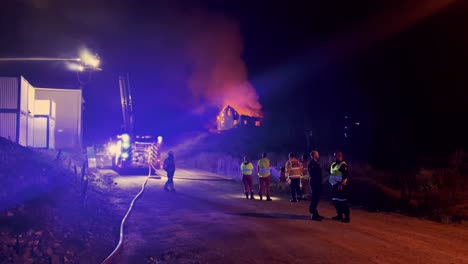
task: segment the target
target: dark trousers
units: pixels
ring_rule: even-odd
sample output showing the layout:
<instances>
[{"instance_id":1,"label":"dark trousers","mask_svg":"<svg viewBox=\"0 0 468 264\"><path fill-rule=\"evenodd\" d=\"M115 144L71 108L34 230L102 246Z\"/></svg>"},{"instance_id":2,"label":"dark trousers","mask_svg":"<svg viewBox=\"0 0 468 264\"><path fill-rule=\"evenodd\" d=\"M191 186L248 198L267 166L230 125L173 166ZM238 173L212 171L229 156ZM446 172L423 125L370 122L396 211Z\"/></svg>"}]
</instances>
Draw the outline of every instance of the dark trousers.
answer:
<instances>
[{"instance_id":1,"label":"dark trousers","mask_svg":"<svg viewBox=\"0 0 468 264\"><path fill-rule=\"evenodd\" d=\"M340 184L336 183L338 184L333 185L332 188L332 200L337 213L338 218L339 217L343 217L343 213L346 219L350 217L350 211L348 203L348 194L349 190L348 186L344 186L340 191L339 188L338 188Z\"/></svg>"},{"instance_id":2,"label":"dark trousers","mask_svg":"<svg viewBox=\"0 0 468 264\"><path fill-rule=\"evenodd\" d=\"M173 179L175 172L173 171L168 171L167 174L167 181L164 188L167 189L168 187L172 187L173 190L174 188Z\"/></svg>"},{"instance_id":3,"label":"dark trousers","mask_svg":"<svg viewBox=\"0 0 468 264\"><path fill-rule=\"evenodd\" d=\"M319 215L317 208L321 195L322 191L322 187L319 185L316 186L312 184L310 185L312 192L311 197L311 201L309 207L309 212L314 215Z\"/></svg>"},{"instance_id":4,"label":"dark trousers","mask_svg":"<svg viewBox=\"0 0 468 264\"><path fill-rule=\"evenodd\" d=\"M297 200L298 196L300 196L300 178L292 178L291 181L290 185L291 191L292 200Z\"/></svg>"}]
</instances>

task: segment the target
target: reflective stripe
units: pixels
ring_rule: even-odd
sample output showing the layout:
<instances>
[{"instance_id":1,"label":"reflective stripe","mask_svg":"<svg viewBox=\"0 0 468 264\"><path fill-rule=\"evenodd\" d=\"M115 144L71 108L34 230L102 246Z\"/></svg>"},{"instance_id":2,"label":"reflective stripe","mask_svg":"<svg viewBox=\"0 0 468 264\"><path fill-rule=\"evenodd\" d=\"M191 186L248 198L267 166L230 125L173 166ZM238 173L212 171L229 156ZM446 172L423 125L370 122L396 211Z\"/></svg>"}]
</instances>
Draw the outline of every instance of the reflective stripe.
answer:
<instances>
[{"instance_id":1,"label":"reflective stripe","mask_svg":"<svg viewBox=\"0 0 468 264\"><path fill-rule=\"evenodd\" d=\"M270 160L267 158L263 158L258 161L258 176L261 177L266 177L270 176L271 170L270 164Z\"/></svg>"},{"instance_id":2,"label":"reflective stripe","mask_svg":"<svg viewBox=\"0 0 468 264\"><path fill-rule=\"evenodd\" d=\"M243 162L241 165L241 173L244 175L252 175L253 169L253 167L252 163L244 164Z\"/></svg>"},{"instance_id":3,"label":"reflective stripe","mask_svg":"<svg viewBox=\"0 0 468 264\"><path fill-rule=\"evenodd\" d=\"M330 171L329 183L332 185L334 185L342 181L342 174L340 170L342 165L347 165L345 161L341 161L338 165L336 161L331 164Z\"/></svg>"},{"instance_id":4,"label":"reflective stripe","mask_svg":"<svg viewBox=\"0 0 468 264\"><path fill-rule=\"evenodd\" d=\"M293 158L287 162L285 167L286 169L286 175L290 178L300 178L302 174L302 172L301 174L302 169L298 160L294 158Z\"/></svg>"},{"instance_id":5,"label":"reflective stripe","mask_svg":"<svg viewBox=\"0 0 468 264\"><path fill-rule=\"evenodd\" d=\"M347 201L347 199L339 198L332 198L333 201L343 201L341 202L346 201Z\"/></svg>"},{"instance_id":6,"label":"reflective stripe","mask_svg":"<svg viewBox=\"0 0 468 264\"><path fill-rule=\"evenodd\" d=\"M332 185L336 185L334 184L338 183L342 182L342 176L335 176L331 175L329 178L329 183Z\"/></svg>"}]
</instances>

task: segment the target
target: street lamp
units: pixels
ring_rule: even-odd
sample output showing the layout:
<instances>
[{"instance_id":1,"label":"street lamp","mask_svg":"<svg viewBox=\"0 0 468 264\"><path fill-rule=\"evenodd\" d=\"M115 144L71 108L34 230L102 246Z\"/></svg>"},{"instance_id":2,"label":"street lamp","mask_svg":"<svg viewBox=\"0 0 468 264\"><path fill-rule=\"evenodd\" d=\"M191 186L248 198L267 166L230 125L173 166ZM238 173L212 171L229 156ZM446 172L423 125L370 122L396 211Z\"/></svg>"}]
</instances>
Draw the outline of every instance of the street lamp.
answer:
<instances>
[{"instance_id":1,"label":"street lamp","mask_svg":"<svg viewBox=\"0 0 468 264\"><path fill-rule=\"evenodd\" d=\"M12 57L0 58L0 62L21 62L25 61L34 62L57 61L61 61L66 62L67 69L78 72L82 72L86 70L95 71L100 71L103 69L99 68L101 62L97 55L93 55L90 51L86 49L82 49L79 53L79 58L67 58L45 57Z\"/></svg>"}]
</instances>

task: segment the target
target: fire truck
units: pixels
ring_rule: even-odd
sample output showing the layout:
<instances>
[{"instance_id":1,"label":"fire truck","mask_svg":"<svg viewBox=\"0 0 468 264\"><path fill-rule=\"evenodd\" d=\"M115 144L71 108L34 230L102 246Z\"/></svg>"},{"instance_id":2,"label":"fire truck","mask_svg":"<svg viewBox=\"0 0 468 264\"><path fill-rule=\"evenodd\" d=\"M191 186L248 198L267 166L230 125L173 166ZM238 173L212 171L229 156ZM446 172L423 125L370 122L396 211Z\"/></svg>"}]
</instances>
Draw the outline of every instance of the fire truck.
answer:
<instances>
[{"instance_id":1,"label":"fire truck","mask_svg":"<svg viewBox=\"0 0 468 264\"><path fill-rule=\"evenodd\" d=\"M124 132L118 135L107 145L108 153L112 159L112 165L115 170L121 171L133 169L148 169L148 168L156 170L161 168L161 147L163 138L161 136L141 135L134 133L133 120L133 106L129 78L128 74L125 76L119 76L119 83L123 121L123 130Z\"/></svg>"}]
</instances>

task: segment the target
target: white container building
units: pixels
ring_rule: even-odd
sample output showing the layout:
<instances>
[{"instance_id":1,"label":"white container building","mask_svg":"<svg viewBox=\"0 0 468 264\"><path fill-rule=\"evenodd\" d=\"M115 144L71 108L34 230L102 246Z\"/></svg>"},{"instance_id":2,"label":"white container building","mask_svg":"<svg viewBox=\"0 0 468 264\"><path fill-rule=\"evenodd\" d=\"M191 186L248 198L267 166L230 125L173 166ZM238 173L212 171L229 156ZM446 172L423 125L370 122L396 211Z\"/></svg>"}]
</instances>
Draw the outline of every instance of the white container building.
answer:
<instances>
[{"instance_id":1,"label":"white container building","mask_svg":"<svg viewBox=\"0 0 468 264\"><path fill-rule=\"evenodd\" d=\"M0 136L24 146L33 146L33 137L35 94L34 87L27 82L22 76L18 77L0 77Z\"/></svg>"},{"instance_id":2,"label":"white container building","mask_svg":"<svg viewBox=\"0 0 468 264\"><path fill-rule=\"evenodd\" d=\"M78 89L64 89L42 88L35 88L35 96L36 100L45 100L54 101L56 106L55 121L55 136L54 147L57 149L66 149L81 148L82 136L82 91Z\"/></svg>"},{"instance_id":3,"label":"white container building","mask_svg":"<svg viewBox=\"0 0 468 264\"><path fill-rule=\"evenodd\" d=\"M34 128L33 139L33 147L38 148L42 148L51 149L55 148L55 127L56 107L56 103L52 100L36 100L35 103Z\"/></svg>"},{"instance_id":4,"label":"white container building","mask_svg":"<svg viewBox=\"0 0 468 264\"><path fill-rule=\"evenodd\" d=\"M46 148L68 149L81 148L82 136L82 91L78 89L67 89L35 88L26 80L22 76L18 77L0 77L0 137L6 138L23 146Z\"/></svg>"}]
</instances>

